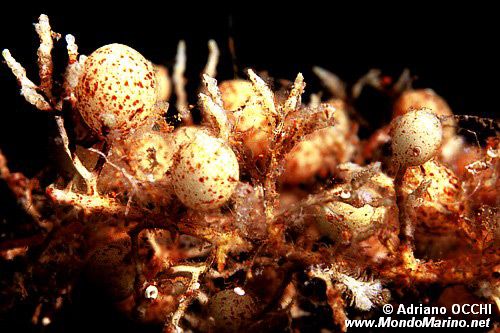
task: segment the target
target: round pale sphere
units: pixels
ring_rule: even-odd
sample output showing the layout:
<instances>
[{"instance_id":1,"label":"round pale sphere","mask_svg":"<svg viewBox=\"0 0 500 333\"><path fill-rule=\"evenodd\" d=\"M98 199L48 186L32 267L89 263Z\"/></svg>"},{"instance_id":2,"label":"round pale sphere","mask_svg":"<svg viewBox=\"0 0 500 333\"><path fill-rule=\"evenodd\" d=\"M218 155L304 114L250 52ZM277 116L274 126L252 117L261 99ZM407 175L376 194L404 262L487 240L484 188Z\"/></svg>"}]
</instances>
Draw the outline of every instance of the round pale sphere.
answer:
<instances>
[{"instance_id":1,"label":"round pale sphere","mask_svg":"<svg viewBox=\"0 0 500 333\"><path fill-rule=\"evenodd\" d=\"M239 294L232 290L223 290L214 295L210 300L209 307L209 314L214 320L215 327L219 330L225 332L238 332L246 323L247 325L256 312L256 305L252 297L247 294Z\"/></svg>"},{"instance_id":2,"label":"round pale sphere","mask_svg":"<svg viewBox=\"0 0 500 333\"><path fill-rule=\"evenodd\" d=\"M175 193L182 203L188 207L194 209L208 210L217 208L226 203L233 193L239 180L239 165L236 157L233 151L221 140L212 136L200 129L193 129L175 134L185 136L179 141L182 141L172 173L172 182ZM185 132L189 132L187 136Z\"/></svg>"},{"instance_id":3,"label":"round pale sphere","mask_svg":"<svg viewBox=\"0 0 500 333\"><path fill-rule=\"evenodd\" d=\"M149 117L155 113L154 105L157 101L158 93L157 77L154 66L138 52L128 46L120 44L111 44L102 47L93 52L85 62L83 72L75 89L76 107L89 127L98 134L104 136L110 132L123 134L144 124Z\"/></svg>"},{"instance_id":4,"label":"round pale sphere","mask_svg":"<svg viewBox=\"0 0 500 333\"><path fill-rule=\"evenodd\" d=\"M411 111L394 120L392 131L392 146L393 156L396 162L403 166L415 166L423 164L435 155L441 144L443 134L441 122L436 115L424 109Z\"/></svg>"},{"instance_id":5,"label":"round pale sphere","mask_svg":"<svg viewBox=\"0 0 500 333\"><path fill-rule=\"evenodd\" d=\"M417 89L415 90L408 90L402 93L400 97L395 101L393 109L393 117L402 116L410 111L424 108L437 115L447 117L443 122L443 125L447 125L443 129L444 140L454 136L456 121L452 118L453 112L445 100L431 89Z\"/></svg>"}]
</instances>

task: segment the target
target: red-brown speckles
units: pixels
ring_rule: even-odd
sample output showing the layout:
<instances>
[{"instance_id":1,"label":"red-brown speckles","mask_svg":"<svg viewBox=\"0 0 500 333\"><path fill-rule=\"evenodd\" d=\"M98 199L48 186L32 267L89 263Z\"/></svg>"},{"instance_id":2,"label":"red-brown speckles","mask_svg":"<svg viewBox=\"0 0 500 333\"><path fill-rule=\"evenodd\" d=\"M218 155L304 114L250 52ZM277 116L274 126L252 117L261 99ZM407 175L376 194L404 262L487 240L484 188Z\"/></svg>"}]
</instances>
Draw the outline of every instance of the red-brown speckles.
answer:
<instances>
[{"instance_id":1,"label":"red-brown speckles","mask_svg":"<svg viewBox=\"0 0 500 333\"><path fill-rule=\"evenodd\" d=\"M126 46L118 44L112 44L100 48L90 55L85 64L84 72L75 90L77 101L76 106L89 126L97 132L103 134L101 129L106 126L111 130L126 133L129 129L137 127L144 122L150 116L155 113L156 93L156 76L148 77L153 69L151 64L136 51ZM103 118L100 114L104 113L113 114L114 118L106 124L102 124ZM140 85L131 86L128 82L140 82ZM146 85L144 81L144 76L149 78ZM137 107L141 102L141 108Z\"/></svg>"},{"instance_id":2,"label":"red-brown speckles","mask_svg":"<svg viewBox=\"0 0 500 333\"><path fill-rule=\"evenodd\" d=\"M439 119L436 115L424 109L411 111L398 118L393 121L392 140L392 149L395 161L401 165L406 166L416 166L424 163L435 155L441 144L443 132L441 123Z\"/></svg>"},{"instance_id":3,"label":"red-brown speckles","mask_svg":"<svg viewBox=\"0 0 500 333\"><path fill-rule=\"evenodd\" d=\"M202 130L191 128L185 131L181 131L176 133L177 140L181 143L179 153L179 159L177 164L172 173L172 177L174 190L179 199L187 206L194 209L213 209L221 206L229 199L235 188L239 178L239 166L234 152L219 139L212 137ZM188 135L185 134L189 131Z\"/></svg>"}]
</instances>

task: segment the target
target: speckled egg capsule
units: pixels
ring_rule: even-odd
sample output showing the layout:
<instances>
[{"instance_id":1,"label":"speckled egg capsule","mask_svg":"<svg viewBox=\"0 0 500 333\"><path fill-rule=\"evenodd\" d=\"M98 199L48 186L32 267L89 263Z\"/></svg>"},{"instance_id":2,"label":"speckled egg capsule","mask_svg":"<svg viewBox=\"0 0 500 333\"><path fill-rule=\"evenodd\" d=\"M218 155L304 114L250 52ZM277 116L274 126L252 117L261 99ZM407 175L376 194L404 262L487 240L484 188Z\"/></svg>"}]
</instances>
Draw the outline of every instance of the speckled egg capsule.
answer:
<instances>
[{"instance_id":1,"label":"speckled egg capsule","mask_svg":"<svg viewBox=\"0 0 500 333\"><path fill-rule=\"evenodd\" d=\"M238 332L244 325L249 323L249 322L256 312L256 305L252 297L246 294L241 295L232 290L223 290L214 295L211 299L209 305L209 315L214 321L215 327L218 331L225 332Z\"/></svg>"},{"instance_id":2,"label":"speckled egg capsule","mask_svg":"<svg viewBox=\"0 0 500 333\"><path fill-rule=\"evenodd\" d=\"M446 126L443 130L443 136L445 140L451 138L455 133L455 122L453 118L453 112L445 100L431 89L418 89L414 90L408 90L402 93L400 97L395 101L393 109L393 116L394 118L405 114L412 110L416 110L424 108L437 115L447 117L444 123Z\"/></svg>"},{"instance_id":3,"label":"speckled egg capsule","mask_svg":"<svg viewBox=\"0 0 500 333\"><path fill-rule=\"evenodd\" d=\"M435 155L441 144L442 138L442 126L438 117L425 109L411 111L398 118L393 121L392 136L392 148L394 160L402 166L415 166L423 164Z\"/></svg>"},{"instance_id":4,"label":"speckled egg capsule","mask_svg":"<svg viewBox=\"0 0 500 333\"><path fill-rule=\"evenodd\" d=\"M128 46L119 44L111 44L102 47L93 52L86 60L83 72L75 89L76 107L89 127L97 133L104 136L111 131L121 134L125 133L144 124L148 117L155 113L154 108L158 96L157 77L153 65L138 52Z\"/></svg>"},{"instance_id":5,"label":"speckled egg capsule","mask_svg":"<svg viewBox=\"0 0 500 333\"><path fill-rule=\"evenodd\" d=\"M217 208L221 206L228 201L234 191L239 180L239 167L237 159L233 151L221 140L210 135L202 129L190 127L190 128L175 132L177 142L180 146L172 173L172 181L175 193L182 203L188 207L194 209L200 209L205 210Z\"/></svg>"}]
</instances>

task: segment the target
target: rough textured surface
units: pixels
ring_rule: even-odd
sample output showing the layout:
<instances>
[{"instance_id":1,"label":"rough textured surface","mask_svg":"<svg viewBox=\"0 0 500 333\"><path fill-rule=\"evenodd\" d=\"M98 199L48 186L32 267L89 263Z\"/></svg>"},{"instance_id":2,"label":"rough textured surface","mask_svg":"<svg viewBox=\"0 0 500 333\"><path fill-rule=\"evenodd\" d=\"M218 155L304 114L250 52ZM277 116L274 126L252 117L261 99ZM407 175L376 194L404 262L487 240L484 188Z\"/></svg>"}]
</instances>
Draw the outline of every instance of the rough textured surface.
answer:
<instances>
[{"instance_id":1,"label":"rough textured surface","mask_svg":"<svg viewBox=\"0 0 500 333\"><path fill-rule=\"evenodd\" d=\"M125 157L135 177L139 180L153 182L162 180L172 165L173 161L173 156L175 152L172 146L172 140L165 134L158 132L152 131L142 133L128 140L124 147L127 153Z\"/></svg>"},{"instance_id":2,"label":"rough textured surface","mask_svg":"<svg viewBox=\"0 0 500 333\"><path fill-rule=\"evenodd\" d=\"M104 135L112 130L121 133L125 133L143 124L148 117L154 112L154 106L157 100L158 89L157 84L157 77L153 65L139 53L130 47L119 44L111 44L102 47L93 52L86 60L84 70L75 91L75 95L77 99L76 107L89 127L99 134Z\"/></svg>"},{"instance_id":3,"label":"rough textured surface","mask_svg":"<svg viewBox=\"0 0 500 333\"><path fill-rule=\"evenodd\" d=\"M254 157L258 157L267 152L272 131L272 126L273 120L263 106L262 98L258 96L254 93L253 86L250 81L240 80L223 81L219 86L223 103L224 109L228 111L233 111L235 125L235 129L243 133L242 137L245 145Z\"/></svg>"},{"instance_id":4,"label":"rough textured surface","mask_svg":"<svg viewBox=\"0 0 500 333\"><path fill-rule=\"evenodd\" d=\"M245 145L252 153L254 157L258 157L264 154L268 151L270 139L272 134L273 120L267 111L263 108L261 99L257 96L253 96L242 109L234 112L236 126L236 130L244 133L243 137L243 141Z\"/></svg>"},{"instance_id":5,"label":"rough textured surface","mask_svg":"<svg viewBox=\"0 0 500 333\"><path fill-rule=\"evenodd\" d=\"M417 304L432 307L475 302L489 305L493 331L499 324L498 311L491 309L500 304L500 232L497 189L500 171L498 125L494 120L458 115L465 125L470 119L487 129L496 131L493 137L478 136L478 150L435 148L441 138L437 134L446 123L432 111L409 111L359 144L356 138L357 121L335 123L333 101L322 103L321 93L312 95L309 105L302 104L303 76L299 73L293 83L277 78L283 89L273 92L268 83L249 68L252 92L236 110L225 111L215 78L204 75L198 102L201 118L192 116L185 88L186 44L180 41L174 70L176 100L181 123L170 126L160 117L149 117L144 125L116 128L100 128L102 135L77 136L91 129L70 126L84 122L64 123L66 112L56 114L58 136L50 136L58 144L45 156L46 167L31 179L11 169L0 151L0 181L8 191L0 210L10 212L3 218L0 242L0 326L5 318L18 331L79 331L248 332L347 332L347 319L370 319L379 314L384 305ZM7 54L6 60L23 87L36 95L34 102L47 101L50 110L63 110L63 100L76 107L75 89L83 62L71 37L68 42L69 67L51 98L51 56L48 38L57 38L46 22L36 27L42 43L39 56L41 86L26 81L24 69ZM286 155L306 136L326 126L328 131L318 141L318 164L332 176L298 186L280 184ZM387 101L412 80L407 70L397 82L373 69L349 89L334 73L314 69L332 96L343 97L349 111L356 112L358 94L366 84L378 90ZM400 159L389 165L390 130L394 128L395 152ZM246 153L252 142L264 152L261 159L253 160ZM352 149L357 153L351 162L338 165L338 156ZM161 131L172 140L164 150L172 154L173 162L161 152L164 143L157 136ZM212 48L207 72L215 73L215 63ZM339 150L321 154L333 141ZM384 112L385 106L373 104L373 114ZM414 155L422 159L416 167L407 161ZM104 107L104 122L115 120ZM410 154L403 148L415 148L419 154ZM249 131L241 132L241 124L247 124ZM466 322L478 316L464 315ZM233 151L238 153L240 172ZM14 170L21 165L14 157ZM261 134L264 140L251 142ZM174 197L174 184L180 201ZM189 127L196 123L206 127Z\"/></svg>"},{"instance_id":6,"label":"rough textured surface","mask_svg":"<svg viewBox=\"0 0 500 333\"><path fill-rule=\"evenodd\" d=\"M456 227L457 217L461 210L460 199L460 194L462 190L458 179L452 171L438 162L431 160L421 166L408 168L403 178L402 193L405 198L416 189L425 180L431 180L430 185L423 196L423 203L416 208L417 221L431 227L438 229L448 229L451 227Z\"/></svg>"},{"instance_id":7,"label":"rough textured surface","mask_svg":"<svg viewBox=\"0 0 500 333\"><path fill-rule=\"evenodd\" d=\"M282 179L285 183L294 184L298 184L311 181L317 175L324 177L328 175L338 164L350 161L353 157L356 150L351 139L357 140L356 135L350 132L351 124L345 108L345 104L339 100L329 101L336 109L334 115L335 125L330 127L319 130L307 136L303 141L299 142L287 156L285 170Z\"/></svg>"}]
</instances>

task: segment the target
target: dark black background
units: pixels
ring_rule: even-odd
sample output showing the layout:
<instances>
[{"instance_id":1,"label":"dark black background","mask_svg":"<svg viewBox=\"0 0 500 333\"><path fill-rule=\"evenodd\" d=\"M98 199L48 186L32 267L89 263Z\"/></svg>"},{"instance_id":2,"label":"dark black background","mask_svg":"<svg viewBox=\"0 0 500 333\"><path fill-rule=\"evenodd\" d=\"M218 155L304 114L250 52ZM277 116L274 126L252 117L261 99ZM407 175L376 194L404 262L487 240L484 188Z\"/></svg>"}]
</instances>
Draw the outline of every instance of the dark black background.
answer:
<instances>
[{"instance_id":1,"label":"dark black background","mask_svg":"<svg viewBox=\"0 0 500 333\"><path fill-rule=\"evenodd\" d=\"M365 4L361 2L318 4L307 2L281 4L271 12L265 5L243 2L240 9L225 7L212 8L193 3L179 8L168 2L161 6L140 2L116 4L112 7L102 1L99 5L86 2L69 2L59 5L21 3L14 8L0 7L0 49L9 48L16 59L27 68L29 77L37 84L36 52L39 41L32 25L42 12L49 15L53 29L63 34L71 33L76 37L80 52L87 55L100 46L114 42L124 43L138 50L153 62L171 66L174 60L178 39L185 39L187 43L189 88L193 92L198 84L199 73L204 67L207 55L207 42L211 37L217 41L222 52L218 80L234 78L227 38L231 35L235 41L240 77L246 67L269 71L272 77L291 79L300 71L304 73L309 93L320 89L319 81L311 74L311 66L319 65L329 69L351 84L371 68L381 68L385 74L397 77L405 67L418 77L415 87L431 87L447 100L456 114L467 114L498 117L498 57L499 25L494 10L479 4L474 7L456 4L441 7L418 1L407 2L405 6L390 4ZM53 120L50 114L35 111L20 95L14 78L5 65L0 63L0 148L8 158L11 168L32 176L50 161L50 133L53 128ZM117 324L108 312L102 310L97 299L94 310L76 306L64 316L68 322L65 330L76 331L93 330ZM377 127L390 118L388 102L373 91L367 101L360 104L361 112ZM59 42L54 53L60 72L66 59L64 42ZM99 326L98 322L107 320L109 325ZM127 331L127 323L119 328ZM4 205L0 193L0 205Z\"/></svg>"},{"instance_id":2,"label":"dark black background","mask_svg":"<svg viewBox=\"0 0 500 333\"><path fill-rule=\"evenodd\" d=\"M192 91L197 88L199 75L206 61L208 39L215 38L222 52L218 80L232 78L234 74L228 49L228 36L234 37L240 77L244 68L250 67L268 71L273 77L293 79L298 71L304 72L308 92L319 91L320 85L311 72L312 65L319 65L331 70L351 84L371 68L381 68L385 74L397 77L406 66L417 78L415 87L430 87L447 99L456 114L478 114L490 117L497 117L498 57L498 26L492 8L457 4L439 7L431 3L411 1L403 5L329 2L328 5L311 3L283 4L271 11L264 4L243 3L240 9L221 6L214 8L193 3L177 7L168 2L163 5L152 5L144 1L128 4L124 2L111 5L82 2L67 2L63 4L20 4L15 8L2 8L0 15L0 48L9 48L14 56L28 69L28 75L34 82L38 82L36 63L37 37L32 24L41 12L49 15L53 29L63 34L71 33L76 37L80 52L87 55L100 46L114 42L131 45L157 64L172 65L178 40L185 39L187 43L189 87ZM11 167L33 174L44 164L49 153L47 134L52 121L50 116L36 112L19 95L15 80L5 65L0 64L1 105L0 130L0 147L11 160ZM361 104L361 111L376 127L389 118L387 104L376 98ZM61 72L66 59L64 41L60 41L53 54Z\"/></svg>"}]
</instances>

